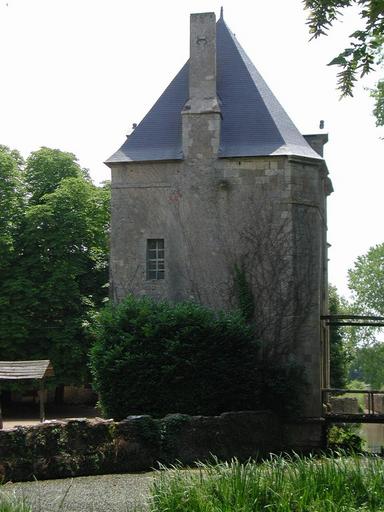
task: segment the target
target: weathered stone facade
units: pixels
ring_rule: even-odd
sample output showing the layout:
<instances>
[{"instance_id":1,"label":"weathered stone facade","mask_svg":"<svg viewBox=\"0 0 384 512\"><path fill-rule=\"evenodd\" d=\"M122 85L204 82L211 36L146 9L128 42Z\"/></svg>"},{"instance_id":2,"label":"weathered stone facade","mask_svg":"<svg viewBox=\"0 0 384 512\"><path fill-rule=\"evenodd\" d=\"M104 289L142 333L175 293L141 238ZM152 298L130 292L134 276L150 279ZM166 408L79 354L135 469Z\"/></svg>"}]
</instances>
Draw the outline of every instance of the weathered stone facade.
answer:
<instances>
[{"instance_id":1,"label":"weathered stone facade","mask_svg":"<svg viewBox=\"0 0 384 512\"><path fill-rule=\"evenodd\" d=\"M275 124L283 126L270 144L263 141L263 149L241 148L239 155L232 149L224 156L220 148L229 128L225 100L217 94L216 73L216 30L214 14L191 15L191 57L189 63L189 98L180 113L182 154L180 158L169 159L152 156L135 158L119 156L108 161L112 174L111 283L112 298L117 302L130 293L178 301L188 299L200 302L215 309L230 309L238 306L237 277L240 271L253 293L258 334L265 344L287 355L292 354L305 366L309 384L305 411L300 411L304 416L321 416L321 385L327 386L327 335L319 317L327 312L326 196L331 188L322 154L326 136L307 136L308 144L300 134L293 133L302 146L288 142L294 138L290 134L281 142L287 122L284 111ZM164 279L148 279L147 240L164 240ZM263 105L275 102L262 90Z\"/></svg>"}]
</instances>

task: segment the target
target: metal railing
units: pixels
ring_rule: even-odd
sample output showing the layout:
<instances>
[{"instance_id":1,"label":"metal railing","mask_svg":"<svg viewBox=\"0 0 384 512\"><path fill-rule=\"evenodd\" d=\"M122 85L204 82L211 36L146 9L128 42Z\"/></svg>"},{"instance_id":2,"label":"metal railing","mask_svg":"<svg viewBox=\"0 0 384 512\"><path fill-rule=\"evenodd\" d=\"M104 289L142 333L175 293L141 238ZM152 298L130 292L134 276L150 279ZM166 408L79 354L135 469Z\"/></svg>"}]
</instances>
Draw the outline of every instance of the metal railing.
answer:
<instances>
[{"instance_id":1,"label":"metal railing","mask_svg":"<svg viewBox=\"0 0 384 512\"><path fill-rule=\"evenodd\" d=\"M330 395L360 394L367 395L367 399L365 402L366 408L366 412L362 413L358 413L355 415L371 415L369 416L378 415L384 415L384 411L375 411L375 395L384 395L384 390L358 389L350 389L328 388L322 388L322 399L323 403L328 404ZM344 414L342 413L330 413L333 414Z\"/></svg>"}]
</instances>

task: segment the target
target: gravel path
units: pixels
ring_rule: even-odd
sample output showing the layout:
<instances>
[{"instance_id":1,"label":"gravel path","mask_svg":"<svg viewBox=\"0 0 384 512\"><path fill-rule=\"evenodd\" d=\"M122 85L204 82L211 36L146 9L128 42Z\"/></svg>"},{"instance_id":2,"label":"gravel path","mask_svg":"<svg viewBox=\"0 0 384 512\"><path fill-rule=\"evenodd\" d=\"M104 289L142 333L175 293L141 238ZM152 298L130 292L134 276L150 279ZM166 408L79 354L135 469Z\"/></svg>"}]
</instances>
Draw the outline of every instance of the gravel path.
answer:
<instances>
[{"instance_id":1,"label":"gravel path","mask_svg":"<svg viewBox=\"0 0 384 512\"><path fill-rule=\"evenodd\" d=\"M8 483L1 488L1 492L18 496L27 500L32 506L34 512L82 512L130 512L147 510L145 505L149 495L149 489L154 477L154 473L142 473L140 474L122 474L79 477L71 479L49 480L32 482Z\"/></svg>"}]
</instances>

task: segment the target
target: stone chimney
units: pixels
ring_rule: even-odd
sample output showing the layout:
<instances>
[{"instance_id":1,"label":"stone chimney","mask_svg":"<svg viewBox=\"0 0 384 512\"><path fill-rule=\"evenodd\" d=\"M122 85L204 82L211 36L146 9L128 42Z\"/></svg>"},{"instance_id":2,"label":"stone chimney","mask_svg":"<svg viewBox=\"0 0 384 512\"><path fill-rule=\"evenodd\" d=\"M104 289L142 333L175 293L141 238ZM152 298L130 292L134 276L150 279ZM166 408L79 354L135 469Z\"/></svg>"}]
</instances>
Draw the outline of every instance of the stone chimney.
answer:
<instances>
[{"instance_id":1,"label":"stone chimney","mask_svg":"<svg viewBox=\"0 0 384 512\"><path fill-rule=\"evenodd\" d=\"M324 133L319 133L317 134L303 135L304 138L307 142L312 148L315 151L322 157L323 157L324 150L324 146L328 141L328 134Z\"/></svg>"},{"instance_id":2,"label":"stone chimney","mask_svg":"<svg viewBox=\"0 0 384 512\"><path fill-rule=\"evenodd\" d=\"M216 18L214 13L190 14L190 49L189 72L189 99L182 110L182 126L183 152L185 158L193 158L216 157L219 148L221 116L216 91Z\"/></svg>"}]
</instances>

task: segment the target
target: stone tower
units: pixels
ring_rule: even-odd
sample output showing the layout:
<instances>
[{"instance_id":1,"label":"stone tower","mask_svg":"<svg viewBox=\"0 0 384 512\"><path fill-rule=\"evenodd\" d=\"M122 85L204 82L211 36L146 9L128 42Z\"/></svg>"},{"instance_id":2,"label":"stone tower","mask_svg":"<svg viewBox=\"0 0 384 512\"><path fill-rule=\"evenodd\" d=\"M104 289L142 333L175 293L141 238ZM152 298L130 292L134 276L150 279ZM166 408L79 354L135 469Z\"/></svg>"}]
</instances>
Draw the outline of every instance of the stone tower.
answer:
<instances>
[{"instance_id":1,"label":"stone tower","mask_svg":"<svg viewBox=\"0 0 384 512\"><path fill-rule=\"evenodd\" d=\"M331 187L322 153L326 135L302 136L266 84L221 17L217 22L214 13L191 14L190 58L153 107L121 147L107 162L112 171L111 282L112 298L117 302L130 293L178 301L187 299L197 301L216 309L238 308L244 293L248 301L246 305L257 326L257 333L270 357L293 357L305 366L309 384L304 416L321 416L321 386L328 386L327 353L327 336L319 317L327 311L326 197Z\"/></svg>"}]
</instances>

